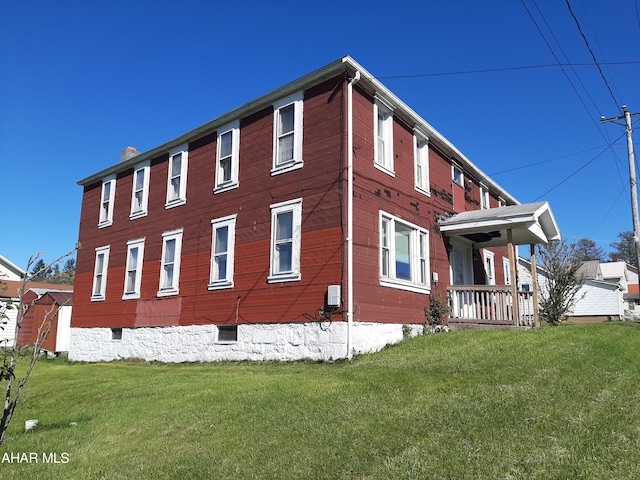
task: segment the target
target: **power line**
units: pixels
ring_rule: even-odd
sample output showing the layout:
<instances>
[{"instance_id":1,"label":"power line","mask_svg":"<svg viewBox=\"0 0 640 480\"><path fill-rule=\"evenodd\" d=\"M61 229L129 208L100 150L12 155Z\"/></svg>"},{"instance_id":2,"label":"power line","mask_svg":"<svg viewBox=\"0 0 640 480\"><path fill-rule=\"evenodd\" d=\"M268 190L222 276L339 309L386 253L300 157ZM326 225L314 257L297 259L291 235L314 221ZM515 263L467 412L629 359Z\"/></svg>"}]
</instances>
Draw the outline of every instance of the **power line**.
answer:
<instances>
[{"instance_id":1,"label":"power line","mask_svg":"<svg viewBox=\"0 0 640 480\"><path fill-rule=\"evenodd\" d=\"M562 180L542 194L535 199L534 202L539 200L563 184L588 166L601 156L608 150L612 148L612 145L608 145L604 150L599 153L594 157ZM622 138L622 134L620 138Z\"/></svg>"},{"instance_id":2,"label":"power line","mask_svg":"<svg viewBox=\"0 0 640 480\"><path fill-rule=\"evenodd\" d=\"M573 11L569 0L565 0L567 6L571 15L586 46L594 62L597 67L601 77L603 80L607 89L617 108L620 110L620 106L621 104L617 101L600 65L599 65L594 53L582 29L578 20Z\"/></svg>"},{"instance_id":3,"label":"power line","mask_svg":"<svg viewBox=\"0 0 640 480\"><path fill-rule=\"evenodd\" d=\"M377 76L378 79L396 79L415 78L462 75L486 73L493 73L511 71L538 69L562 67L592 67L597 65L593 63L563 63L559 62L554 64L546 64L523 66L507 67L503 67L484 69L467 70L447 72L441 72L418 74L395 75L385 76ZM623 62L601 62L600 65L639 65L640 61L625 61Z\"/></svg>"}]
</instances>

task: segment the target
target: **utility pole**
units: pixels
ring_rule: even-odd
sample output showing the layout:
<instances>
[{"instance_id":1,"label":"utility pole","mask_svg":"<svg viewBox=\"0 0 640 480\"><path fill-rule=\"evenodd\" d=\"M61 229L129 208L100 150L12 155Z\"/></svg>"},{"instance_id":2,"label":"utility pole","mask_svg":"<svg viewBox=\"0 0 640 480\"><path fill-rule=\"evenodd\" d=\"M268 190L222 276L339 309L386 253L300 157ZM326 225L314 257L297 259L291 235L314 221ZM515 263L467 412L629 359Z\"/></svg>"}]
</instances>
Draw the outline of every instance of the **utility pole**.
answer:
<instances>
[{"instance_id":1,"label":"utility pole","mask_svg":"<svg viewBox=\"0 0 640 480\"><path fill-rule=\"evenodd\" d=\"M638 210L637 180L635 166L635 159L632 135L632 131L631 116L640 116L640 113L631 114L624 104L622 108L624 116L605 119L601 116L601 123L610 122L614 122L618 120L625 120L627 141L630 185L631 195L631 202L633 222L634 234L633 235L636 253L636 263L640 269L640 222Z\"/></svg>"}]
</instances>

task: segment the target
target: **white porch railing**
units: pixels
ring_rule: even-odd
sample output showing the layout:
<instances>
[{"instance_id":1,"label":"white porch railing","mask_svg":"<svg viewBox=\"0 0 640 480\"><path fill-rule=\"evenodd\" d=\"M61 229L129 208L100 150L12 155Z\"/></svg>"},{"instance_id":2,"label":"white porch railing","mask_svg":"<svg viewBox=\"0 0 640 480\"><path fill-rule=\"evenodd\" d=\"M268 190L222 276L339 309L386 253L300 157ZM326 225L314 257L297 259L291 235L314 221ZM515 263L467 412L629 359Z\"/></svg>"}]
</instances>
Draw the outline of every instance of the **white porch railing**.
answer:
<instances>
[{"instance_id":1,"label":"white porch railing","mask_svg":"<svg viewBox=\"0 0 640 480\"><path fill-rule=\"evenodd\" d=\"M525 326L532 327L536 325L533 298L533 292L523 291L517 291L519 318L514 318L514 300L511 286L485 285L456 285L447 287L451 311L449 318L449 324L479 324Z\"/></svg>"}]
</instances>

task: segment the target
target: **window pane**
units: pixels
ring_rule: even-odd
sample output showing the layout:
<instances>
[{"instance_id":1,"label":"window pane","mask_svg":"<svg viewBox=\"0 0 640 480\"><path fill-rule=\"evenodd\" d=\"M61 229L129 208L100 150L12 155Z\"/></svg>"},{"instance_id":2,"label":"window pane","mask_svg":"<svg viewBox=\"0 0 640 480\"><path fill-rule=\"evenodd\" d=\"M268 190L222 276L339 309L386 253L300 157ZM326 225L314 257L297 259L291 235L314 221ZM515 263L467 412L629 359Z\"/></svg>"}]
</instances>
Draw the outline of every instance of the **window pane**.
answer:
<instances>
[{"instance_id":1,"label":"window pane","mask_svg":"<svg viewBox=\"0 0 640 480\"><path fill-rule=\"evenodd\" d=\"M181 173L181 166L182 154L180 153L175 155L172 158L172 162L171 175L172 177L179 176Z\"/></svg>"},{"instance_id":2,"label":"window pane","mask_svg":"<svg viewBox=\"0 0 640 480\"><path fill-rule=\"evenodd\" d=\"M278 273L292 271L292 242L279 243L281 244L276 245L277 261L276 267Z\"/></svg>"},{"instance_id":3,"label":"window pane","mask_svg":"<svg viewBox=\"0 0 640 480\"><path fill-rule=\"evenodd\" d=\"M293 150L294 152L294 137L293 133L286 136L278 138L279 146L278 144L279 151L279 155L278 159L279 163L290 161L294 159Z\"/></svg>"},{"instance_id":4,"label":"window pane","mask_svg":"<svg viewBox=\"0 0 640 480\"><path fill-rule=\"evenodd\" d=\"M104 202L108 202L110 198L111 182L108 182L104 184L103 196L103 200Z\"/></svg>"},{"instance_id":5,"label":"window pane","mask_svg":"<svg viewBox=\"0 0 640 480\"><path fill-rule=\"evenodd\" d=\"M180 191L180 177L176 177L171 179L171 198L174 199L179 197Z\"/></svg>"},{"instance_id":6,"label":"window pane","mask_svg":"<svg viewBox=\"0 0 640 480\"><path fill-rule=\"evenodd\" d=\"M142 190L144 186L144 170L138 170L136 173L136 182L135 189L138 190Z\"/></svg>"},{"instance_id":7,"label":"window pane","mask_svg":"<svg viewBox=\"0 0 640 480\"><path fill-rule=\"evenodd\" d=\"M220 139L221 143L220 150L220 154L221 158L227 157L232 155L232 132L230 131L222 135Z\"/></svg>"},{"instance_id":8,"label":"window pane","mask_svg":"<svg viewBox=\"0 0 640 480\"><path fill-rule=\"evenodd\" d=\"M215 280L222 280L227 278L227 256L228 255L225 254L216 256L215 261L215 270L214 274L215 276Z\"/></svg>"},{"instance_id":9,"label":"window pane","mask_svg":"<svg viewBox=\"0 0 640 480\"><path fill-rule=\"evenodd\" d=\"M134 247L130 249L128 269L135 269L137 264L138 252L138 247Z\"/></svg>"},{"instance_id":10,"label":"window pane","mask_svg":"<svg viewBox=\"0 0 640 480\"><path fill-rule=\"evenodd\" d=\"M166 241L165 246L165 255L164 262L167 263L173 263L175 259L175 252L176 240L174 239L170 239Z\"/></svg>"},{"instance_id":11,"label":"window pane","mask_svg":"<svg viewBox=\"0 0 640 480\"><path fill-rule=\"evenodd\" d=\"M142 208L143 192L139 191L135 193L135 198L134 211L138 211L143 209Z\"/></svg>"},{"instance_id":12,"label":"window pane","mask_svg":"<svg viewBox=\"0 0 640 480\"><path fill-rule=\"evenodd\" d=\"M279 110L279 127L278 134L279 136L294 131L294 105L290 105Z\"/></svg>"},{"instance_id":13,"label":"window pane","mask_svg":"<svg viewBox=\"0 0 640 480\"><path fill-rule=\"evenodd\" d=\"M214 249L215 253L222 253L227 252L228 248L228 226L223 226L225 227L220 227L216 229L216 234L215 247Z\"/></svg>"},{"instance_id":14,"label":"window pane","mask_svg":"<svg viewBox=\"0 0 640 480\"><path fill-rule=\"evenodd\" d=\"M395 244L396 249L395 253L396 257L396 278L407 280L411 280L410 249L410 240L411 230L396 223Z\"/></svg>"},{"instance_id":15,"label":"window pane","mask_svg":"<svg viewBox=\"0 0 640 480\"><path fill-rule=\"evenodd\" d=\"M167 264L164 266L163 273L163 281L162 288L168 288L173 286L173 276L174 268L173 264Z\"/></svg>"},{"instance_id":16,"label":"window pane","mask_svg":"<svg viewBox=\"0 0 640 480\"><path fill-rule=\"evenodd\" d=\"M222 182L227 182L231 180L231 158L228 157L228 158L220 160L220 166L222 178Z\"/></svg>"},{"instance_id":17,"label":"window pane","mask_svg":"<svg viewBox=\"0 0 640 480\"><path fill-rule=\"evenodd\" d=\"M292 210L287 212L284 212L277 215L276 228L276 240L284 240L292 238L293 226L293 214Z\"/></svg>"}]
</instances>

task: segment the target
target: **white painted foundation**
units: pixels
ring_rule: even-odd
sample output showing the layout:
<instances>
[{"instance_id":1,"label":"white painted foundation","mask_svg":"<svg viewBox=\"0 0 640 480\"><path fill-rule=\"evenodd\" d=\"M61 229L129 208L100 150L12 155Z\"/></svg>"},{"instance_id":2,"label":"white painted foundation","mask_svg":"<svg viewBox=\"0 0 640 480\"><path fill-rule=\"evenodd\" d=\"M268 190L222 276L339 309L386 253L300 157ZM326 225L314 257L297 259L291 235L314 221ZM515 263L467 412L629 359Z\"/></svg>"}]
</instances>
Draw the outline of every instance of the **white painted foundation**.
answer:
<instances>
[{"instance_id":1,"label":"white painted foundation","mask_svg":"<svg viewBox=\"0 0 640 480\"><path fill-rule=\"evenodd\" d=\"M113 340L111 328L71 328L69 359L73 361L109 361L123 359L139 359L169 363L186 362L205 362L249 360L254 361L289 361L306 359L324 361L346 358L348 354L346 344L347 322L334 322L330 324L309 323L293 324L266 324L238 325L238 342L217 342L217 327L213 325L123 328L121 340ZM370 353L378 351L387 345L398 343L403 339L402 324L359 323L353 323L353 354ZM422 325L411 325L410 336L415 336L422 329Z\"/></svg>"}]
</instances>

